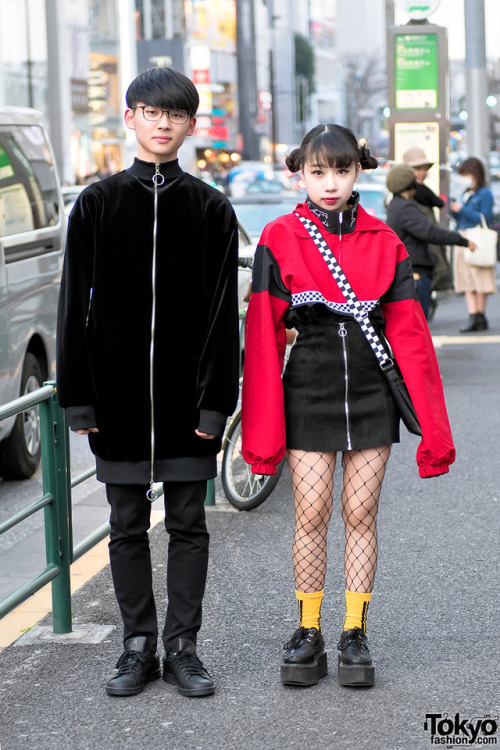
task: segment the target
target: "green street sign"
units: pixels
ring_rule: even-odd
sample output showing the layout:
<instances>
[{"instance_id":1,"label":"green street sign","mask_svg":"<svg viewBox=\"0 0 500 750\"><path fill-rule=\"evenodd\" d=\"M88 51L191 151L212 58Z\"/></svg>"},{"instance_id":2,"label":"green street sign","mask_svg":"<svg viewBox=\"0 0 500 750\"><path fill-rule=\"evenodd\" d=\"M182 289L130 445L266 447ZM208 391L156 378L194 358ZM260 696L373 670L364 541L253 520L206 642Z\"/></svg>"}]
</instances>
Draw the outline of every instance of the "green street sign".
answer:
<instances>
[{"instance_id":1,"label":"green street sign","mask_svg":"<svg viewBox=\"0 0 500 750\"><path fill-rule=\"evenodd\" d=\"M395 51L394 62L395 84L395 103L396 109L438 109L438 39L437 34L395 34Z\"/></svg>"}]
</instances>

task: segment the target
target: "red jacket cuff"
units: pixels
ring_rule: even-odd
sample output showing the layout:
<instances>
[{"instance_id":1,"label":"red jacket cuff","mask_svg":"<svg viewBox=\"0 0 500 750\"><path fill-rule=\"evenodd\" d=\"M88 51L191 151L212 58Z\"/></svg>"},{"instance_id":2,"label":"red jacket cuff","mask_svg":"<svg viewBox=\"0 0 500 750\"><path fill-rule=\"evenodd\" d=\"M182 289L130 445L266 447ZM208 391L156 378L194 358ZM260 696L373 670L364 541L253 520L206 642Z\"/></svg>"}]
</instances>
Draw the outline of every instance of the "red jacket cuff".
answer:
<instances>
[{"instance_id":1,"label":"red jacket cuff","mask_svg":"<svg viewBox=\"0 0 500 750\"><path fill-rule=\"evenodd\" d=\"M262 475L276 475L276 466L271 463L267 463L261 462L259 463L254 463L252 466L252 473Z\"/></svg>"},{"instance_id":2,"label":"red jacket cuff","mask_svg":"<svg viewBox=\"0 0 500 750\"><path fill-rule=\"evenodd\" d=\"M438 476L449 472L449 464L440 464L436 465L419 466L419 474L421 478L429 478L434 476Z\"/></svg>"}]
</instances>

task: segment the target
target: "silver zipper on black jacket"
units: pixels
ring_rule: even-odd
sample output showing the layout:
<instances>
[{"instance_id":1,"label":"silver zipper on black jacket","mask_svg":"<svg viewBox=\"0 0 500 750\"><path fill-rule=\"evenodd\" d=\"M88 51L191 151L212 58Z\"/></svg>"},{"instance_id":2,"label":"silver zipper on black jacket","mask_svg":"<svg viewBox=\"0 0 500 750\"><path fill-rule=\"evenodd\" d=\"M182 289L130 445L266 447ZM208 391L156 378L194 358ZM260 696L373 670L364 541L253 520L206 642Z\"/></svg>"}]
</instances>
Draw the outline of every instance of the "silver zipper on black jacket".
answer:
<instances>
[{"instance_id":1,"label":"silver zipper on black jacket","mask_svg":"<svg viewBox=\"0 0 500 750\"><path fill-rule=\"evenodd\" d=\"M347 331L343 322L339 323L339 329L338 333L342 340L342 345L344 365L344 383L345 387L344 398L344 404L346 423L346 442L347 450L351 450L352 448L350 423L349 398L349 389L348 366L347 347L346 343ZM343 212L339 212L338 218L339 220L339 240L342 241L342 234Z\"/></svg>"},{"instance_id":2,"label":"silver zipper on black jacket","mask_svg":"<svg viewBox=\"0 0 500 750\"><path fill-rule=\"evenodd\" d=\"M340 321L338 333L342 340L342 344L344 364L344 383L345 387L344 398L344 403L346 422L346 442L347 450L351 450L352 446L350 424L349 397L348 361L347 353L346 338L348 333L344 323Z\"/></svg>"},{"instance_id":3,"label":"silver zipper on black jacket","mask_svg":"<svg viewBox=\"0 0 500 750\"><path fill-rule=\"evenodd\" d=\"M165 178L160 172L160 166L157 162L155 165L155 173L152 178L154 185L154 210L153 233L152 272L152 298L151 321L150 363L150 378L149 382L150 392L150 407L151 441L150 478L150 485L147 495L148 499L152 502L157 499L158 495L154 488L155 441L154 408L154 359L155 337L156 311L156 272L157 238L158 200L158 187L164 183Z\"/></svg>"}]
</instances>

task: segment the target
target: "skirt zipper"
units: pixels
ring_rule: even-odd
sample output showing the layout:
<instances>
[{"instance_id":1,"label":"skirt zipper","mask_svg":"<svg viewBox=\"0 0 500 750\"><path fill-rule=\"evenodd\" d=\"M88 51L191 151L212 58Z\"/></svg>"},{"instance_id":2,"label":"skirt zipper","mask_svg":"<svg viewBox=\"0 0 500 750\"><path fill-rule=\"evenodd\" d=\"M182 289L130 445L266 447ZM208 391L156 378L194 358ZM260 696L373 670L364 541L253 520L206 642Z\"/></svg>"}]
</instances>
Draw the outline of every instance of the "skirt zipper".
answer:
<instances>
[{"instance_id":1,"label":"skirt zipper","mask_svg":"<svg viewBox=\"0 0 500 750\"><path fill-rule=\"evenodd\" d=\"M158 162L155 166L155 173L152 178L154 185L154 211L153 234L152 275L152 299L151 322L150 361L150 376L149 380L150 396L150 415L151 437L150 478L149 489L146 494L148 499L153 502L157 499L158 494L154 488L155 441L154 408L154 359L155 337L156 311L156 272L157 238L158 198L158 187L164 183L165 178L160 172L160 166Z\"/></svg>"},{"instance_id":2,"label":"skirt zipper","mask_svg":"<svg viewBox=\"0 0 500 750\"><path fill-rule=\"evenodd\" d=\"M344 382L345 386L344 403L346 422L346 440L347 450L351 450L352 446L350 425L350 421L349 400L348 402L349 392L348 365L346 338L348 333L344 323L342 321L339 325L339 329L338 333L342 340L342 344L344 364Z\"/></svg>"}]
</instances>

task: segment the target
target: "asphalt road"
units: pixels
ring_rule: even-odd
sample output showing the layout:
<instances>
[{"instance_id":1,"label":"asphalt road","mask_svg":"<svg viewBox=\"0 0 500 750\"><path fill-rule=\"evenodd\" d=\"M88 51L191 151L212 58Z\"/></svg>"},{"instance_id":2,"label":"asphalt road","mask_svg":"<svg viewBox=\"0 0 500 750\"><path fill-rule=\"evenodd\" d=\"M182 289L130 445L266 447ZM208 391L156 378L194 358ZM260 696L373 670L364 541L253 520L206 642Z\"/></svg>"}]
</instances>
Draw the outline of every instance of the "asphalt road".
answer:
<instances>
[{"instance_id":1,"label":"asphalt road","mask_svg":"<svg viewBox=\"0 0 500 750\"><path fill-rule=\"evenodd\" d=\"M441 746L462 746L477 729L476 746L493 745L499 713L498 512L500 470L497 456L499 433L500 298L493 297L489 308L490 331L478 337L458 336L458 326L466 320L464 299L453 298L441 303L431 328L434 335L458 338L435 339L457 451L457 460L447 476L426 480L419 479L414 458L419 439L406 433L393 451L383 488L379 518L379 564L367 630L376 664L376 685L373 689L351 690L337 685L335 645L341 630L343 611L343 537L338 495L328 537L329 563L322 620L329 657L329 675L314 688L284 688L279 681L280 650L296 626L296 608L291 563L293 512L290 484L286 471L272 496L259 509L240 514L221 502L207 513L211 539L211 558L202 629L197 649L217 683L216 695L202 699L186 699L161 680L148 686L143 694L132 698L107 698L103 688L121 651L121 630L108 567L73 595L74 626L112 626L97 643L84 643L75 638L24 643L22 638L0 653L0 750L76 750L136 748L179 750L287 750L294 747L303 750L418 750ZM151 532L159 617L165 612L164 578L167 539L161 523Z\"/></svg>"}]
</instances>

